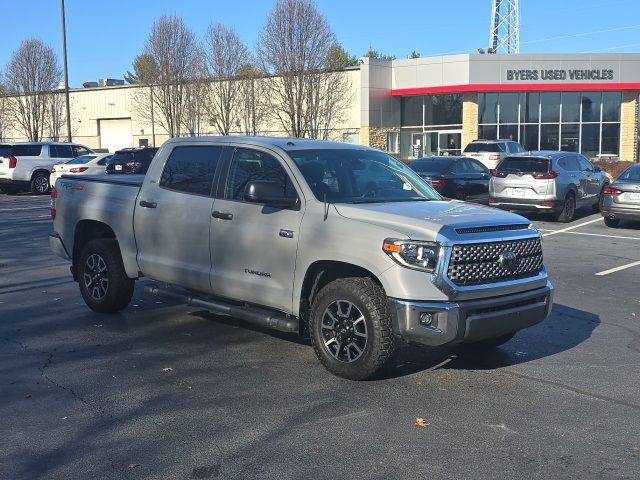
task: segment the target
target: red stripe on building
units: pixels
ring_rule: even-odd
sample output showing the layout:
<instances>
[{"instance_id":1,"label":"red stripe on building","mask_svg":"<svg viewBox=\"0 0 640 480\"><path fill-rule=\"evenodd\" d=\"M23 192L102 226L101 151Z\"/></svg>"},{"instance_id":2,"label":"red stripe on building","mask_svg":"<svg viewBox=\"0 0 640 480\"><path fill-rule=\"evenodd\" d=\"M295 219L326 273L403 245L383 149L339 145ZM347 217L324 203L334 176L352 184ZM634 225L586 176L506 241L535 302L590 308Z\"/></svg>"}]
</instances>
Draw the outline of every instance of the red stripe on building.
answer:
<instances>
[{"instance_id":1,"label":"red stripe on building","mask_svg":"<svg viewBox=\"0 0 640 480\"><path fill-rule=\"evenodd\" d=\"M443 94L473 92L524 92L547 91L609 91L632 90L640 90L640 83L615 83L611 82L593 83L519 83L497 84L471 84L429 87L423 87L399 89L391 89L391 96L403 96L433 94Z\"/></svg>"}]
</instances>

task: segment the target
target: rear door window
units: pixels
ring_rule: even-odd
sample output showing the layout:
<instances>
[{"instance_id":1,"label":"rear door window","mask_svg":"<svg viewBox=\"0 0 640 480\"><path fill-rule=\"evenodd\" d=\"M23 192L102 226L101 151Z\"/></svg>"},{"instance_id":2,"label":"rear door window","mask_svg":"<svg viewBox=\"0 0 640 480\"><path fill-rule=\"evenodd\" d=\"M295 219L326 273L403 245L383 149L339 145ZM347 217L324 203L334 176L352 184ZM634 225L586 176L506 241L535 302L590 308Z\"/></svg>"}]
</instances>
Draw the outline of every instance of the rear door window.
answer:
<instances>
[{"instance_id":1,"label":"rear door window","mask_svg":"<svg viewBox=\"0 0 640 480\"><path fill-rule=\"evenodd\" d=\"M508 173L522 173L527 174L548 172L549 168L549 159L532 157L506 157L497 167L497 171Z\"/></svg>"},{"instance_id":2,"label":"rear door window","mask_svg":"<svg viewBox=\"0 0 640 480\"><path fill-rule=\"evenodd\" d=\"M71 145L49 145L50 157L55 158L71 158L75 157L73 149Z\"/></svg>"},{"instance_id":3,"label":"rear door window","mask_svg":"<svg viewBox=\"0 0 640 480\"><path fill-rule=\"evenodd\" d=\"M585 158L581 156L576 156L577 161L578 161L580 166L580 170L585 171L591 171L591 173L594 169L593 165Z\"/></svg>"},{"instance_id":4,"label":"rear door window","mask_svg":"<svg viewBox=\"0 0 640 480\"><path fill-rule=\"evenodd\" d=\"M16 157L21 156L40 156L42 148L42 145L13 145L11 148L11 154Z\"/></svg>"},{"instance_id":5,"label":"rear door window","mask_svg":"<svg viewBox=\"0 0 640 480\"><path fill-rule=\"evenodd\" d=\"M575 156L568 156L558 159L558 166L566 171L574 172L581 171L580 164Z\"/></svg>"},{"instance_id":6,"label":"rear door window","mask_svg":"<svg viewBox=\"0 0 640 480\"><path fill-rule=\"evenodd\" d=\"M199 195L210 196L214 175L220 159L223 148L222 146L201 146L187 146L175 147L166 163L160 179L160 186L172 190Z\"/></svg>"}]
</instances>

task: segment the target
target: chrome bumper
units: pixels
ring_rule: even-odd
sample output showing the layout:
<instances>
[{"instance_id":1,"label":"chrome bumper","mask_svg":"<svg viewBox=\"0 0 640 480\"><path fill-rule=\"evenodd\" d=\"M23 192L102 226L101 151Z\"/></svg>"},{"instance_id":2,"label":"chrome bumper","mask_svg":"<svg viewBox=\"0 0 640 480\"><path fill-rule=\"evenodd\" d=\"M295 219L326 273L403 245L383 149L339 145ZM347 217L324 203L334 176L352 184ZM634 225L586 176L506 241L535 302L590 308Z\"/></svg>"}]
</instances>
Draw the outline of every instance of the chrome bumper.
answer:
<instances>
[{"instance_id":1,"label":"chrome bumper","mask_svg":"<svg viewBox=\"0 0 640 480\"><path fill-rule=\"evenodd\" d=\"M67 251L60 237L56 234L50 234L49 237L49 245L51 250L57 255L71 262L71 257Z\"/></svg>"},{"instance_id":2,"label":"chrome bumper","mask_svg":"<svg viewBox=\"0 0 640 480\"><path fill-rule=\"evenodd\" d=\"M524 292L496 297L465 301L441 303L388 299L395 333L407 341L432 346L451 345L474 342L497 337L518 331L541 322L550 314L553 301L553 287L549 281L544 287Z\"/></svg>"}]
</instances>

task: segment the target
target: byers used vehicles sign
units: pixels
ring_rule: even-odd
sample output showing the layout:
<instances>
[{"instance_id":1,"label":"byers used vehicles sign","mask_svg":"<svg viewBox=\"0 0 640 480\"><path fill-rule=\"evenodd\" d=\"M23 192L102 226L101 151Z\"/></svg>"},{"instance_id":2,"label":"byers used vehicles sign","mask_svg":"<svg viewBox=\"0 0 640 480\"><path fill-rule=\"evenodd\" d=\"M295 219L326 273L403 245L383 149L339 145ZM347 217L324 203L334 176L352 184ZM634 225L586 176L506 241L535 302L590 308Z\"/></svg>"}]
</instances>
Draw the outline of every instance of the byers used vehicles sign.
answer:
<instances>
[{"instance_id":1,"label":"byers used vehicles sign","mask_svg":"<svg viewBox=\"0 0 640 480\"><path fill-rule=\"evenodd\" d=\"M571 69L567 70L563 69L519 69L521 70L508 69L506 72L506 81L536 81L540 80L547 81L561 81L566 80L579 81L583 80L600 81L614 80L614 69Z\"/></svg>"}]
</instances>

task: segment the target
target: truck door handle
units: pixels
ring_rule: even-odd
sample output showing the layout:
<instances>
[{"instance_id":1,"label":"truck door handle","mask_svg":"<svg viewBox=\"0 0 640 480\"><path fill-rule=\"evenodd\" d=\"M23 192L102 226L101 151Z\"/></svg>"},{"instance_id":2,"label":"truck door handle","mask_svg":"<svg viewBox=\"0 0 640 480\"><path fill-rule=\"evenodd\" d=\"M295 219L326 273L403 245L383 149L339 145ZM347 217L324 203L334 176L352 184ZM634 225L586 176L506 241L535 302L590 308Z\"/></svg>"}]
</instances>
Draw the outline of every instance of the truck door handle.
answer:
<instances>
[{"instance_id":1,"label":"truck door handle","mask_svg":"<svg viewBox=\"0 0 640 480\"><path fill-rule=\"evenodd\" d=\"M140 206L146 208L155 208L157 207L157 203L153 201L151 201L141 200L139 203Z\"/></svg>"},{"instance_id":2,"label":"truck door handle","mask_svg":"<svg viewBox=\"0 0 640 480\"><path fill-rule=\"evenodd\" d=\"M216 211L213 211L211 215L214 219L215 218L226 220L231 220L233 219L233 215L232 213Z\"/></svg>"}]
</instances>

